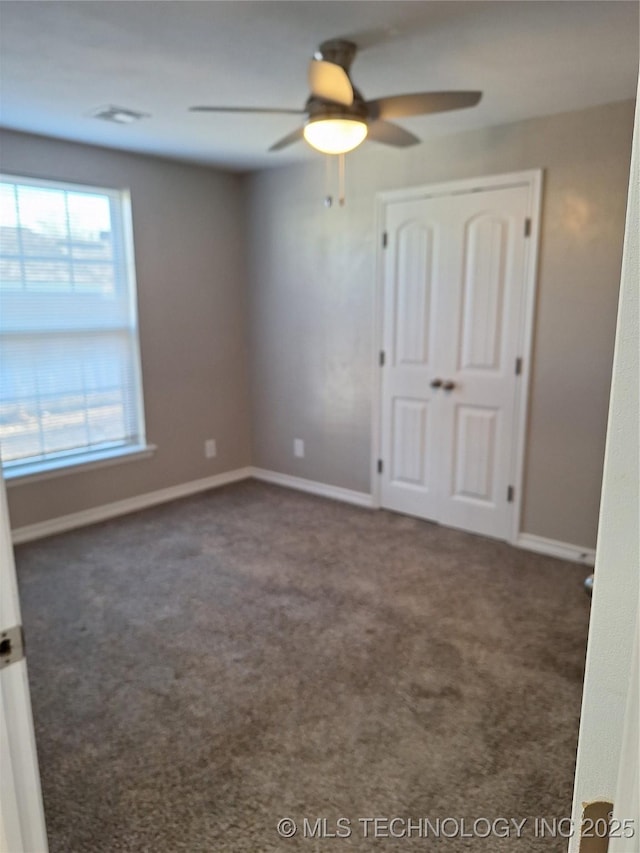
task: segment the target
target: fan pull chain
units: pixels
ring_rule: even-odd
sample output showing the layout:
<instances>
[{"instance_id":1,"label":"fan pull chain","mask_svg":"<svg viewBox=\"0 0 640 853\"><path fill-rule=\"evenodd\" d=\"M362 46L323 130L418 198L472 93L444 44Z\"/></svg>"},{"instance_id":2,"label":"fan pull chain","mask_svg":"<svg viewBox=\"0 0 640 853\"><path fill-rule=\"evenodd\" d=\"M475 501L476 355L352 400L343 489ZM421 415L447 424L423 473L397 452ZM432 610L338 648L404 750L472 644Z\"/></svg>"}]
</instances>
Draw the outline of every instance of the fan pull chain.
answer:
<instances>
[{"instance_id":1,"label":"fan pull chain","mask_svg":"<svg viewBox=\"0 0 640 853\"><path fill-rule=\"evenodd\" d=\"M325 189L324 203L325 207L330 208L333 203L333 197L331 193L332 177L332 155L325 155L325 180L324 191Z\"/></svg>"},{"instance_id":2,"label":"fan pull chain","mask_svg":"<svg viewBox=\"0 0 640 853\"><path fill-rule=\"evenodd\" d=\"M332 207L334 198L330 191L333 180L333 162L337 157L338 163L338 202L341 207L345 206L346 201L345 184L345 176L346 172L345 163L345 155L343 153L336 155L327 155L325 159L325 188L324 205L328 208Z\"/></svg>"}]
</instances>

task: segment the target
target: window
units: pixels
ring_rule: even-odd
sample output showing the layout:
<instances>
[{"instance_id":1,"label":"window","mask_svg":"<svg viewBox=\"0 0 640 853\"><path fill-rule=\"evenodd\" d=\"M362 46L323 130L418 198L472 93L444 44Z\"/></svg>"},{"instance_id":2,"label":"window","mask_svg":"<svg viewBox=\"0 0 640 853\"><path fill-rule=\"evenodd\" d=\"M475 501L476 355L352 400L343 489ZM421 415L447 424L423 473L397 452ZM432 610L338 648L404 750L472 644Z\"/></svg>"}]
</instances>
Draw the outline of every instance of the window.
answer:
<instances>
[{"instance_id":1,"label":"window","mask_svg":"<svg viewBox=\"0 0 640 853\"><path fill-rule=\"evenodd\" d=\"M119 191L5 176L0 176L0 445L5 476L11 478L124 455L144 449L144 424L138 345L135 286L128 194Z\"/></svg>"}]
</instances>

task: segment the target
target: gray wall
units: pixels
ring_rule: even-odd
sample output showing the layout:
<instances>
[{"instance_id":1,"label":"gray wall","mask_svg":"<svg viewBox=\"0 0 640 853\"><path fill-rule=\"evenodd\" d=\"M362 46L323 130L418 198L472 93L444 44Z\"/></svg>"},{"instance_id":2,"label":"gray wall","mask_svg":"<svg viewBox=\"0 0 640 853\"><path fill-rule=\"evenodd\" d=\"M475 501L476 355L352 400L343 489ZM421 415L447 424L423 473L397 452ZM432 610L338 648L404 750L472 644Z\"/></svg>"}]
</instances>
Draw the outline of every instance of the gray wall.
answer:
<instances>
[{"instance_id":1,"label":"gray wall","mask_svg":"<svg viewBox=\"0 0 640 853\"><path fill-rule=\"evenodd\" d=\"M6 131L0 136L2 170L16 174L131 189L137 278L143 380L148 441L159 446L154 457L8 488L12 527L17 527L237 468L250 464L250 450L245 318L244 215L240 177L217 171ZM218 458L205 460L202 442L211 436L217 439Z\"/></svg>"},{"instance_id":2,"label":"gray wall","mask_svg":"<svg viewBox=\"0 0 640 853\"><path fill-rule=\"evenodd\" d=\"M445 180L537 168L545 170L532 384L530 396L523 531L587 547L595 546L633 122L633 101L624 102L441 138L402 152L368 145L347 157L347 206L326 209L321 202L327 191L324 161L256 173L247 179L249 271L249 333L254 465L365 492L370 489L371 401L373 377L374 243L374 204L375 192ZM291 449L294 436L305 440L306 458L294 459Z\"/></svg>"},{"instance_id":3,"label":"gray wall","mask_svg":"<svg viewBox=\"0 0 640 853\"><path fill-rule=\"evenodd\" d=\"M8 172L132 189L147 434L159 449L153 458L9 488L12 525L17 527L251 464L360 491L369 491L375 246L374 202L377 191L438 181L540 167L546 171L528 439L523 531L588 547L595 545L633 117L632 101L436 139L404 152L367 146L347 158L347 207L326 209L321 202L328 190L323 159L240 177L210 169L2 131L2 168ZM217 438L218 458L204 460L203 440ZM306 458L293 459L293 437L305 440Z\"/></svg>"}]
</instances>

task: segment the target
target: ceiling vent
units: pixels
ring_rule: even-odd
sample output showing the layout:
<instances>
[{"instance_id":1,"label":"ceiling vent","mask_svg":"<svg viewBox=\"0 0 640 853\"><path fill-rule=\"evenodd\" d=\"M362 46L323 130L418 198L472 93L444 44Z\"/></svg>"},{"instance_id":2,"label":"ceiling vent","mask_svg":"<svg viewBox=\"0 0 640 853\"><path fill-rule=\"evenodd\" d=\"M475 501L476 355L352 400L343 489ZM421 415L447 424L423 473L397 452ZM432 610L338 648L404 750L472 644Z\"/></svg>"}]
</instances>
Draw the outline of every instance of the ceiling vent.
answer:
<instances>
[{"instance_id":1,"label":"ceiling vent","mask_svg":"<svg viewBox=\"0 0 640 853\"><path fill-rule=\"evenodd\" d=\"M119 124L130 124L141 119L150 116L148 114L120 107L109 105L110 106L101 107L89 114L93 117Z\"/></svg>"}]
</instances>

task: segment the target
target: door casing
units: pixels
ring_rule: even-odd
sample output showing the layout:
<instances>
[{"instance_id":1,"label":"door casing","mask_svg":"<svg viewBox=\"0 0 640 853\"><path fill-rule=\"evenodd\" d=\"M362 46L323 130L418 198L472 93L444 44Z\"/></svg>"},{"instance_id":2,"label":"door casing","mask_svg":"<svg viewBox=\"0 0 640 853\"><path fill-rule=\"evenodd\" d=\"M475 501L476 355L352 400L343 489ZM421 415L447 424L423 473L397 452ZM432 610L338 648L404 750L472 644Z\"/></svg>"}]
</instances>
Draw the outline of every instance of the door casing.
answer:
<instances>
[{"instance_id":1,"label":"door casing","mask_svg":"<svg viewBox=\"0 0 640 853\"><path fill-rule=\"evenodd\" d=\"M5 665L0 664L0 761L3 777L0 786L0 850L15 853L46 853L48 847L29 689L26 660L19 658ZM5 631L21 624L20 607L4 479L0 467L0 630Z\"/></svg>"},{"instance_id":2,"label":"door casing","mask_svg":"<svg viewBox=\"0 0 640 853\"><path fill-rule=\"evenodd\" d=\"M543 173L542 169L517 172L466 179L381 192L377 194L375 215L377 242L376 259L376 274L372 364L373 376L372 417L372 454L371 461L372 503L375 508L380 508L381 500L378 461L381 457L382 411L382 375L379 358L383 345L384 295L384 250L383 242L387 205L397 202L460 195L492 189L522 186L528 188L527 215L531 225L525 248L524 292L521 315L517 331L519 350L523 359L521 372L516 388L515 437L510 465L511 481L514 487L514 499L511 505L510 535L508 541L516 545L520 531L524 474L524 460L526 445L526 429L534 322Z\"/></svg>"}]
</instances>

